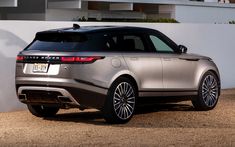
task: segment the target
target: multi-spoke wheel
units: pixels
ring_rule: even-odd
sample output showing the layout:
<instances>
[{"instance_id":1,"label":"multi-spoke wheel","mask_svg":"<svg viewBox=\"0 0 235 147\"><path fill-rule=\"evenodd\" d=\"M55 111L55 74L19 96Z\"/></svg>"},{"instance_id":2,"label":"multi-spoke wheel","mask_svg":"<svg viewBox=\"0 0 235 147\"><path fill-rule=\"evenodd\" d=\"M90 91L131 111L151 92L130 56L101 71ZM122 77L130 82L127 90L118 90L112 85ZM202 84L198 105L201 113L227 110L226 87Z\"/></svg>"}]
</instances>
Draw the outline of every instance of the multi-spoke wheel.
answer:
<instances>
[{"instance_id":1,"label":"multi-spoke wheel","mask_svg":"<svg viewBox=\"0 0 235 147\"><path fill-rule=\"evenodd\" d=\"M216 105L218 101L219 95L219 89L220 91L219 83L218 79L215 74L211 72L207 72L203 77L201 81L198 93L198 97L192 100L192 102L194 106L197 110L209 110L213 109Z\"/></svg>"},{"instance_id":2,"label":"multi-spoke wheel","mask_svg":"<svg viewBox=\"0 0 235 147\"><path fill-rule=\"evenodd\" d=\"M113 98L114 99L113 103L114 109L116 114L119 118L124 120L129 118L133 114L135 105L135 96L133 88L130 84L126 82L122 82L116 87Z\"/></svg>"},{"instance_id":3,"label":"multi-spoke wheel","mask_svg":"<svg viewBox=\"0 0 235 147\"><path fill-rule=\"evenodd\" d=\"M119 79L115 81L112 85L109 90L104 109L104 115L107 122L114 123L124 123L130 120L133 115L135 109L136 99L137 94L136 93L136 88L130 80L126 78L119 78Z\"/></svg>"}]
</instances>

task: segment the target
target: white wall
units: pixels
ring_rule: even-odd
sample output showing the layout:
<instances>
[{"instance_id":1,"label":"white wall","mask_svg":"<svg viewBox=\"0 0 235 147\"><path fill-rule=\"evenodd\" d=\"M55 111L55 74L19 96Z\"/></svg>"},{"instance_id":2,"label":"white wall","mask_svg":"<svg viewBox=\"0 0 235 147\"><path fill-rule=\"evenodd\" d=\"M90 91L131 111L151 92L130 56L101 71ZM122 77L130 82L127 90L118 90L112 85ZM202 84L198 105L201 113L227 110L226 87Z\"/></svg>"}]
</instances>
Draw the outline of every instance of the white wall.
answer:
<instances>
[{"instance_id":1,"label":"white wall","mask_svg":"<svg viewBox=\"0 0 235 147\"><path fill-rule=\"evenodd\" d=\"M185 5L176 5L175 8L175 19L180 22L183 23L185 22L190 23L227 23L232 20L235 20L235 8L233 7L227 7L203 6L199 6L193 5L195 6Z\"/></svg>"},{"instance_id":2,"label":"white wall","mask_svg":"<svg viewBox=\"0 0 235 147\"><path fill-rule=\"evenodd\" d=\"M17 7L17 0L1 0L0 3L0 7Z\"/></svg>"},{"instance_id":3,"label":"white wall","mask_svg":"<svg viewBox=\"0 0 235 147\"><path fill-rule=\"evenodd\" d=\"M84 22L78 24L83 25L114 25L137 26L154 28L160 30L171 38L177 43L187 45L189 52L197 53L205 55L212 57L218 66L221 74L222 84L222 88L228 88L235 87L235 70L234 66L235 60L235 43L234 39L235 29L235 25L194 24L178 24L136 23L102 23ZM16 97L15 88L14 77L15 73L15 58L18 52L20 51L30 43L33 39L36 32L49 29L56 28L71 27L74 22L52 22L30 21L0 21L0 77L1 81L0 88L0 111L9 111L21 109L25 107L19 103Z\"/></svg>"},{"instance_id":4,"label":"white wall","mask_svg":"<svg viewBox=\"0 0 235 147\"><path fill-rule=\"evenodd\" d=\"M215 2L215 3L219 1L217 0L204 0L204 2Z\"/></svg>"},{"instance_id":5,"label":"white wall","mask_svg":"<svg viewBox=\"0 0 235 147\"><path fill-rule=\"evenodd\" d=\"M55 1L51 1L49 0L47 5L49 9L50 8L55 9L59 8L66 9L80 9L81 7L81 0L72 0L68 1L68 0Z\"/></svg>"}]
</instances>

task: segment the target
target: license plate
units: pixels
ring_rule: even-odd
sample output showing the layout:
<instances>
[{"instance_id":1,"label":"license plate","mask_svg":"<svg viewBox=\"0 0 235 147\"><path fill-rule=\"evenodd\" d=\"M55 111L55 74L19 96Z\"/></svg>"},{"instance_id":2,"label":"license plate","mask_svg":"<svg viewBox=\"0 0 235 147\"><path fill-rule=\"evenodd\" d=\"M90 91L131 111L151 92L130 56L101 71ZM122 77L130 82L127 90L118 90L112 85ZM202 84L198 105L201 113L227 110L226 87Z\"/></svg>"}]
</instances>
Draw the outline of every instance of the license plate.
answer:
<instances>
[{"instance_id":1,"label":"license plate","mask_svg":"<svg viewBox=\"0 0 235 147\"><path fill-rule=\"evenodd\" d=\"M48 70L48 64L40 63L35 63L33 66L33 72L36 73L46 73Z\"/></svg>"}]
</instances>

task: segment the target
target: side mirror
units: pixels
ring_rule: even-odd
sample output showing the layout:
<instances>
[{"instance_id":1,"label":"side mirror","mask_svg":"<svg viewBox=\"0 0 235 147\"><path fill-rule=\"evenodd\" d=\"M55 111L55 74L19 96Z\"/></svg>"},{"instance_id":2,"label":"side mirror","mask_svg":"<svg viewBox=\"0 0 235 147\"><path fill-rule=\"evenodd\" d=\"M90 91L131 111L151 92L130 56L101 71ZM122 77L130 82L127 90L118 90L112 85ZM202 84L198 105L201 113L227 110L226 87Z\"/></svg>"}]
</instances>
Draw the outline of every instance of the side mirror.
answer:
<instances>
[{"instance_id":1,"label":"side mirror","mask_svg":"<svg viewBox=\"0 0 235 147\"><path fill-rule=\"evenodd\" d=\"M187 53L187 49L188 51L187 47L186 47L183 45L179 45L178 47L181 53Z\"/></svg>"}]
</instances>

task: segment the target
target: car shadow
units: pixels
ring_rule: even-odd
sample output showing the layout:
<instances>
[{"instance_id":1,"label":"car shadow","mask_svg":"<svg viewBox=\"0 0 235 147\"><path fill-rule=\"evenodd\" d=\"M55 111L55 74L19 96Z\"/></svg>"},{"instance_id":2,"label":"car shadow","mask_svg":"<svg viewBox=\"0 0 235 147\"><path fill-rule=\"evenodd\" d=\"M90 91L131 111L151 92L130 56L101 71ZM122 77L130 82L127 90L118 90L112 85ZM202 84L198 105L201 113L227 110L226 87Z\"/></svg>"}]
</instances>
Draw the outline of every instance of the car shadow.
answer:
<instances>
[{"instance_id":1,"label":"car shadow","mask_svg":"<svg viewBox=\"0 0 235 147\"><path fill-rule=\"evenodd\" d=\"M171 111L194 111L194 107L192 105L184 104L177 104L171 103L168 103L164 104L160 104L146 105L137 107L136 112L134 112L138 115L139 114L146 114L154 112L159 112L166 111L170 112Z\"/></svg>"},{"instance_id":2,"label":"car shadow","mask_svg":"<svg viewBox=\"0 0 235 147\"><path fill-rule=\"evenodd\" d=\"M85 123L99 125L105 125L105 121L103 119L103 114L101 112L97 110L98 111L88 112L85 111L79 112L64 113L60 113L53 117L49 117L43 118L46 120L57 121L70 122L74 122Z\"/></svg>"},{"instance_id":3,"label":"car shadow","mask_svg":"<svg viewBox=\"0 0 235 147\"><path fill-rule=\"evenodd\" d=\"M79 112L61 113L60 113L53 117L48 117L44 118L45 120L54 121L71 122L84 123L96 125L101 125L103 126L111 124L106 123L103 117L103 116L102 112L97 110L97 111L86 112L86 111ZM146 115L147 118L149 116L147 115L157 112L166 112L183 111L187 112L188 111L194 111L194 110L193 106L185 104L175 104L169 103L171 104L158 104L150 105L138 106L135 113L134 117L140 115ZM127 124L116 124L112 126L124 126ZM132 119L131 122L134 121L140 121ZM138 124L138 122L133 122L136 124Z\"/></svg>"}]
</instances>

